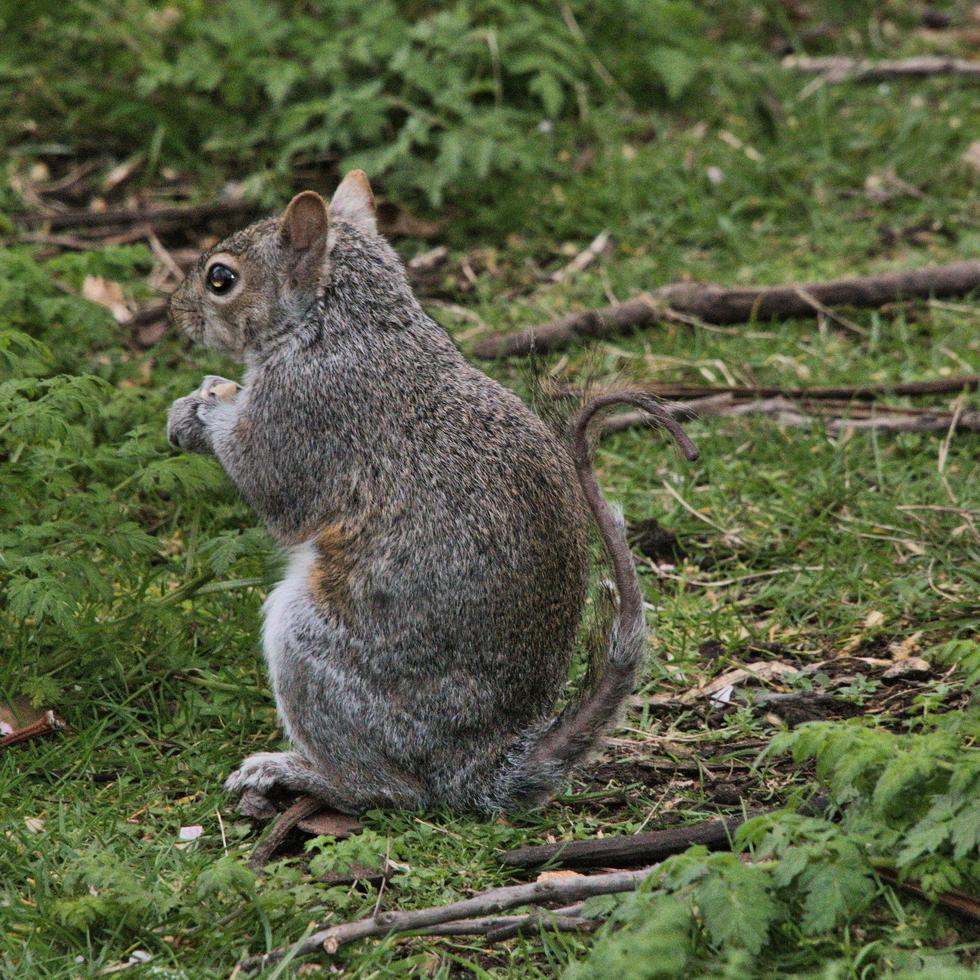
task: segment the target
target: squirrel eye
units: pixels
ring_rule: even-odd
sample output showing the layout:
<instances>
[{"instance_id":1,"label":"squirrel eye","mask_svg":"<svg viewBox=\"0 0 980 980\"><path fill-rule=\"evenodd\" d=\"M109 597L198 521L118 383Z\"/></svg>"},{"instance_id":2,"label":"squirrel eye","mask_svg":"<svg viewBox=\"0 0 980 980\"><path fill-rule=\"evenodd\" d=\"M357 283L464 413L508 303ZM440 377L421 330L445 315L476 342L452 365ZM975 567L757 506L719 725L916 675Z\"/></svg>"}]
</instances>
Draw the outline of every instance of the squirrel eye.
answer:
<instances>
[{"instance_id":1,"label":"squirrel eye","mask_svg":"<svg viewBox=\"0 0 980 980\"><path fill-rule=\"evenodd\" d=\"M212 292L216 294L226 293L238 279L238 275L232 269L225 265L220 263L216 263L208 269L206 276L206 284L208 289Z\"/></svg>"}]
</instances>

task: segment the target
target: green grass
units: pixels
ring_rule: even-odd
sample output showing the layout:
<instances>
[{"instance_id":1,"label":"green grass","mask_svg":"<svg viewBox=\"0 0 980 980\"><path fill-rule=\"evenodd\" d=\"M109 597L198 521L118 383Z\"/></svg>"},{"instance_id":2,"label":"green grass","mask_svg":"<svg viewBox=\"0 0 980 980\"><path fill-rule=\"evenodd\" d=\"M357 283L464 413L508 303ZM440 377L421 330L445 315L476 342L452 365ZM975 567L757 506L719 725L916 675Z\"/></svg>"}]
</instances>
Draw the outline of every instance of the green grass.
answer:
<instances>
[{"instance_id":1,"label":"green grass","mask_svg":"<svg viewBox=\"0 0 980 980\"><path fill-rule=\"evenodd\" d=\"M376 890L324 887L295 856L258 881L241 868L257 837L220 792L221 781L247 752L277 747L280 736L258 653L261 600L277 574L277 555L213 462L172 456L162 435L167 406L208 372L235 375L236 368L172 335L148 352L133 352L106 312L76 297L85 274L102 274L144 299L152 256L139 246L36 261L23 246L0 250L0 458L0 704L24 694L68 719L71 733L0 751L0 976L89 977L143 949L153 957L140 975L226 977L240 957L297 940L311 922L369 915L379 900ZM806 848L811 869L899 860L932 797L956 791L928 780L975 770L978 715L966 666L980 617L980 471L975 434L957 434L940 468L940 436L860 433L835 443L818 427L784 429L765 419L714 419L688 425L703 457L687 465L650 432L628 432L604 443L596 458L602 484L633 521L652 516L676 532L688 556L662 579L641 561L654 643L642 694L680 693L747 660L784 659L800 667L844 653L888 659L888 645L908 640L934 664L929 679L890 687L872 665L852 660L785 684L822 686L845 674L842 694L866 708L872 729L842 754L854 771L841 775L838 738L849 737L853 723L831 722L825 743L757 759L760 747L785 727L762 711L634 707L612 745L562 797L541 810L491 822L441 813L369 813L364 837L320 849L333 862L387 854L406 867L384 889L382 908L420 908L515 880L494 853L527 842L649 829L740 810L718 798L718 784L734 783L747 805L777 805L827 783L847 814L839 832L787 822L745 841L789 866L789 847ZM487 330L514 328L688 276L727 284L812 279L974 257L980 245L976 179L958 161L976 134L976 90L946 78L885 86L830 85L800 100L805 81L783 73L761 38L783 16L774 4L750 30L741 4L711 15L725 32L717 50L759 68L751 86L707 78L701 96L642 110L598 104L586 127L571 114L529 151L536 166L468 190L465 176L447 186L451 261L435 292L468 312L433 301L432 311L467 351ZM582 976L615 975L624 942L635 977L661 959L694 976L975 976L977 927L870 877L808 932L802 925L807 884L740 878L740 870L695 854L670 872L679 903L654 895L618 909L623 928L597 940L544 934L489 947L477 940L404 940L356 944L335 959L348 976L554 977L576 962ZM726 331L662 328L545 359L537 369L560 382L688 381L815 385L932 378L978 370L980 348L976 300L849 313L862 335L813 322L759 323ZM906 868L911 877L977 893L977 843L960 853L941 836ZM760 886L781 907L760 950L743 936L726 936L718 920ZM615 239L613 254L564 285L543 284L541 276L606 227ZM81 132L40 101L36 105L41 132L82 157L89 150ZM893 170L922 193L878 203L862 193L867 177ZM11 121L1 135L19 175L40 152ZM489 365L491 374L531 398L527 363ZM873 19L853 38L841 33L836 48L879 53ZM905 51L919 48L911 7L895 5ZM253 177L248 155L228 154L217 165L222 176ZM645 766L650 761L700 764L701 774ZM412 187L409 157L386 189ZM466 290L456 272L465 257L479 274ZM181 846L179 828L202 824L201 839ZM121 120L122 142L154 136ZM929 777L886 766L927 760ZM268 193L282 195L297 178L287 169ZM17 203L8 191L5 223L16 219ZM697 919L675 909L693 900ZM407 256L426 246L401 242Z\"/></svg>"}]
</instances>

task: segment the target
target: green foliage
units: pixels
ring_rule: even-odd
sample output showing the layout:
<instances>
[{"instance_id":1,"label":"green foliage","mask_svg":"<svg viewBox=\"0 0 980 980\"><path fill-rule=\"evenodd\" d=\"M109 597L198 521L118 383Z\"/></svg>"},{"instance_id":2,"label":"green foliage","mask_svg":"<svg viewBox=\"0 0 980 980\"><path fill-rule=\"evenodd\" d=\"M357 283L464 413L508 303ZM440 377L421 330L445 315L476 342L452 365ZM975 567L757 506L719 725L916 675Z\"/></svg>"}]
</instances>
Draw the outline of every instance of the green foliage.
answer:
<instances>
[{"instance_id":1,"label":"green foliage","mask_svg":"<svg viewBox=\"0 0 980 980\"><path fill-rule=\"evenodd\" d=\"M904 878L916 880L931 895L950 888L975 888L980 880L980 814L976 805L980 795L980 750L976 746L980 720L975 710L936 720L931 730L904 735L873 728L861 719L846 723L812 723L775 737L768 752L791 751L794 761L815 760L818 777L844 809L842 824L853 840L871 859L895 865ZM853 889L859 883L840 878L842 886Z\"/></svg>"},{"instance_id":2,"label":"green foliage","mask_svg":"<svg viewBox=\"0 0 980 980\"><path fill-rule=\"evenodd\" d=\"M743 853L710 853L700 845L665 861L639 892L617 900L600 939L587 960L570 968L566 977L613 976L636 978L675 976L705 958L744 964L759 956L766 947L798 943L799 932L809 937L825 934L837 926L854 920L865 908L877 890L873 877L856 846L832 824L800 818L791 813L754 819L740 830L738 851L754 842L751 864ZM586 913L598 914L609 899L587 902Z\"/></svg>"},{"instance_id":3,"label":"green foliage","mask_svg":"<svg viewBox=\"0 0 980 980\"><path fill-rule=\"evenodd\" d=\"M66 292L61 282L77 285L90 273L131 277L146 262L143 248L62 257L43 266L23 250L0 250L0 457L3 461L4 494L0 495L0 639L8 648L57 651L57 658L99 661L99 652L115 630L128 630L132 640L174 614L161 598L193 576L194 563L206 559L214 575L255 570L270 546L263 533L222 524L230 516L242 513L211 460L169 452L162 429L169 399L194 387L197 376L178 377L175 388L140 389L132 379L138 365L118 346L117 327L106 310ZM194 552L182 554L181 540L160 532L172 524L175 509L199 514L207 506L217 519L212 535L193 541ZM38 696L58 691L50 677L40 676L51 667L34 656L24 664L23 688Z\"/></svg>"},{"instance_id":4,"label":"green foliage","mask_svg":"<svg viewBox=\"0 0 980 980\"><path fill-rule=\"evenodd\" d=\"M285 177L295 163L312 161L363 167L398 192L419 192L438 205L447 192L518 172L546 172L554 166L553 126L572 121L591 127L594 113L626 104L641 112L678 100L704 98L714 81L744 85L749 77L731 56L719 60L704 34L705 18L691 0L633 0L621 6L575 0L563 6L544 0L460 0L448 6L389 0L366 4L352 0L234 0L216 6L190 0L146 5L129 0L67 5L47 0L33 4L29 15L9 4L1 22L8 43L0 60L0 80L17 81L16 96L0 96L0 111L12 121L50 121L57 131L37 136L73 139L76 147L105 139L124 153L140 146L156 161L190 162L202 148L211 160L234 168L246 162L261 187L269 176ZM67 101L73 106L67 118L49 111Z\"/></svg>"},{"instance_id":5,"label":"green foliage","mask_svg":"<svg viewBox=\"0 0 980 980\"><path fill-rule=\"evenodd\" d=\"M606 927L587 958L571 965L563 975L566 980L589 980L596 977L616 977L625 980L670 980L682 975L692 956L694 925L690 909L686 904L670 896L640 892L617 904ZM585 906L585 915L593 915L603 910L603 901L589 900Z\"/></svg>"},{"instance_id":6,"label":"green foliage","mask_svg":"<svg viewBox=\"0 0 980 980\"><path fill-rule=\"evenodd\" d=\"M213 863L201 873L198 879L198 895L203 898L214 894L223 895L238 893L248 895L255 894L256 875L241 861L227 854Z\"/></svg>"},{"instance_id":7,"label":"green foliage","mask_svg":"<svg viewBox=\"0 0 980 980\"><path fill-rule=\"evenodd\" d=\"M976 718L958 716L930 733L900 736L859 723L813 723L779 736L771 742L770 753L791 751L796 762L814 758L819 775L843 809L841 823L784 812L757 817L739 827L733 853L710 854L701 846L666 860L647 884L651 891L630 896L615 906L604 933L587 960L568 969L566 977L613 975L634 978L678 975L692 955L737 956L739 950L755 958L765 949L798 943L800 937L820 937L857 920L879 893L875 867L893 866L931 895L954 887L975 891L980 880L980 817L975 803L980 796L980 751L973 747L978 733ZM662 972L648 964L668 949L673 951ZM600 911L598 901L588 908Z\"/></svg>"},{"instance_id":8,"label":"green foliage","mask_svg":"<svg viewBox=\"0 0 980 980\"><path fill-rule=\"evenodd\" d=\"M739 828L738 839L743 845L752 844L756 860L775 858L780 861L773 871L773 881L780 889L803 933L809 935L823 933L844 922L850 921L864 909L875 893L876 887L866 856L855 841L842 834L838 827L823 820L803 818L794 814L784 814L774 817L758 817Z\"/></svg>"},{"instance_id":9,"label":"green foliage","mask_svg":"<svg viewBox=\"0 0 980 980\"><path fill-rule=\"evenodd\" d=\"M114 854L93 849L80 855L75 863L64 872L63 893L72 896L55 901L55 913L66 926L83 931L98 925L109 926L120 922L130 928L137 928L164 918L178 902L163 882L142 881L127 867L120 865Z\"/></svg>"},{"instance_id":10,"label":"green foliage","mask_svg":"<svg viewBox=\"0 0 980 980\"><path fill-rule=\"evenodd\" d=\"M340 842L329 836L317 836L307 843L306 850L316 852L310 861L310 870L312 874L318 876L330 873L347 872L355 865L373 868L381 866L386 857L391 857L391 841L371 830L366 830Z\"/></svg>"},{"instance_id":11,"label":"green foliage","mask_svg":"<svg viewBox=\"0 0 980 980\"><path fill-rule=\"evenodd\" d=\"M926 655L931 661L950 667L955 667L963 675L966 688L971 692L974 701L980 700L980 643L975 639L958 639L949 641L928 651Z\"/></svg>"}]
</instances>

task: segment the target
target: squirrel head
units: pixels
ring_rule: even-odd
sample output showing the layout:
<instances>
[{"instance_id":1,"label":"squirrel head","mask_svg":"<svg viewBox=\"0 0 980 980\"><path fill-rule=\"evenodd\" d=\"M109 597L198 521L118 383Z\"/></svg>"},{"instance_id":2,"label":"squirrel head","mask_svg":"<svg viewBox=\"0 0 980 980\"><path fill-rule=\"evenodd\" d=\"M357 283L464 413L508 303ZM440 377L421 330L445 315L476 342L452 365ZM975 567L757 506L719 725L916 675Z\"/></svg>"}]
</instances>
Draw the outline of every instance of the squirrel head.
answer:
<instances>
[{"instance_id":1,"label":"squirrel head","mask_svg":"<svg viewBox=\"0 0 980 980\"><path fill-rule=\"evenodd\" d=\"M169 309L176 324L194 340L242 358L287 335L302 324L319 297L329 273L330 229L335 221L345 222L367 235L377 234L373 193L363 170L348 172L328 204L314 191L304 191L294 197L281 217L260 221L227 238L201 257L172 296Z\"/></svg>"}]
</instances>

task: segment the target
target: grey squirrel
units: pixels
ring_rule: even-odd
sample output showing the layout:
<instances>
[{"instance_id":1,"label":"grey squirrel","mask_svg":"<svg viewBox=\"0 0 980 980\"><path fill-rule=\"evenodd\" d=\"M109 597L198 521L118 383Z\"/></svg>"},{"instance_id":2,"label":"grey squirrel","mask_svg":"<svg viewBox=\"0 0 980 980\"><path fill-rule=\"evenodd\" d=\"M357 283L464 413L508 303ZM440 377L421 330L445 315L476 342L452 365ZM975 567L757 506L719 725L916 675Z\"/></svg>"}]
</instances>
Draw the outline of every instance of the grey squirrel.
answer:
<instances>
[{"instance_id":1,"label":"grey squirrel","mask_svg":"<svg viewBox=\"0 0 980 980\"><path fill-rule=\"evenodd\" d=\"M172 297L172 316L192 339L236 355L247 366L241 385L210 375L197 391L172 403L167 438L177 449L212 454L289 555L288 569L264 605L263 649L278 710L292 750L251 754L225 782L229 793L261 799L277 788L311 795L342 811L435 806L492 812L536 805L549 797L610 726L634 685L646 638L641 593L622 525L601 496L591 468L587 429L596 411L621 401L641 407L674 436L692 460L698 452L669 415L647 396L631 392L601 397L581 410L568 448L512 393L466 362L445 332L421 310L395 253L377 231L372 192L363 171L345 177L329 204L310 190L295 196L281 218L259 221L204 254ZM555 703L562 694L586 596L590 509L612 563L620 602L602 675L581 700L554 717Z\"/></svg>"}]
</instances>

